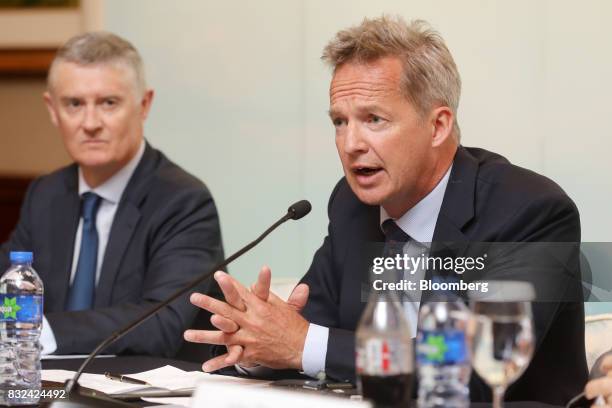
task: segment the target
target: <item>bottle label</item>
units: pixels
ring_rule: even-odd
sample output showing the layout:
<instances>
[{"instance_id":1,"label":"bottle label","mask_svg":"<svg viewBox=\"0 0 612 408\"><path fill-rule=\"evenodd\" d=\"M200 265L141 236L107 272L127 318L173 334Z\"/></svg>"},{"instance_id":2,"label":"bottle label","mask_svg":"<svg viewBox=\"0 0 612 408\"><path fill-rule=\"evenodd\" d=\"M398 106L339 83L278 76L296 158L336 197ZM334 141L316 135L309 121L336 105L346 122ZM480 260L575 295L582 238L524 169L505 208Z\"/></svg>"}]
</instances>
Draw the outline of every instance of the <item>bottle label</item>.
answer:
<instances>
[{"instance_id":1,"label":"bottle label","mask_svg":"<svg viewBox=\"0 0 612 408\"><path fill-rule=\"evenodd\" d=\"M459 364L466 363L468 356L465 335L461 330L453 330L451 331L420 331L417 336L417 361L421 364L446 365Z\"/></svg>"},{"instance_id":2,"label":"bottle label","mask_svg":"<svg viewBox=\"0 0 612 408\"><path fill-rule=\"evenodd\" d=\"M40 295L20 295L0 294L0 322L7 322L38 323L42 321L43 313L43 297Z\"/></svg>"},{"instance_id":3,"label":"bottle label","mask_svg":"<svg viewBox=\"0 0 612 408\"><path fill-rule=\"evenodd\" d=\"M412 354L410 345L397 339L387 339L373 338L366 341L364 345L357 348L356 359L356 364L357 374L362 375L385 376L412 373Z\"/></svg>"}]
</instances>

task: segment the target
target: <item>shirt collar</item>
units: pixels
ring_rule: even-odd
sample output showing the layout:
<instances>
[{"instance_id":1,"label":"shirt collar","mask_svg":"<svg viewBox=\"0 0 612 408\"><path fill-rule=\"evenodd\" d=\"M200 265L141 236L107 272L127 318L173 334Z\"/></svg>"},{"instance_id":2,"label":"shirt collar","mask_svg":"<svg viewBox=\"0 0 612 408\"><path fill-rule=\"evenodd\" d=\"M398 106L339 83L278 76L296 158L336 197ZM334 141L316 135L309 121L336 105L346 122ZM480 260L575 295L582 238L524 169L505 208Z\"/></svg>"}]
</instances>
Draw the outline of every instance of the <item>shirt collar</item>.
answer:
<instances>
[{"instance_id":1,"label":"shirt collar","mask_svg":"<svg viewBox=\"0 0 612 408\"><path fill-rule=\"evenodd\" d=\"M92 189L86 182L84 178L80 166L78 169L79 191L79 196L81 196L87 192L92 192L98 195L105 200L114 204L118 203L129 181L144 153L145 147L145 143L143 139L136 155L123 167L109 179L98 187Z\"/></svg>"},{"instance_id":2,"label":"shirt collar","mask_svg":"<svg viewBox=\"0 0 612 408\"><path fill-rule=\"evenodd\" d=\"M413 239L418 242L424 243L428 243L432 241L436 223L442 204L452 167L452 163L446 173L433 190L399 218L394 220L401 229ZM387 220L392 218L381 205L380 210L380 224Z\"/></svg>"}]
</instances>

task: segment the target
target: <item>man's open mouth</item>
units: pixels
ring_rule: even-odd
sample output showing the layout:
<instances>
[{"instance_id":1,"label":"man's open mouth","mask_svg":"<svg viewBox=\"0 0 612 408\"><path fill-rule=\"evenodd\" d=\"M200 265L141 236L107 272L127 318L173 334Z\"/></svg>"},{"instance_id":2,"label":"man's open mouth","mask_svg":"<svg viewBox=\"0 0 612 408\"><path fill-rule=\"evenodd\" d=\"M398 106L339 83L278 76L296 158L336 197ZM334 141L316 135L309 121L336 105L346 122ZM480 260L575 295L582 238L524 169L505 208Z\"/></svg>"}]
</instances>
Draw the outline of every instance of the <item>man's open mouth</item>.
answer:
<instances>
[{"instance_id":1,"label":"man's open mouth","mask_svg":"<svg viewBox=\"0 0 612 408\"><path fill-rule=\"evenodd\" d=\"M354 169L354 173L358 175L367 176L373 175L377 173L382 170L381 168L377 167L359 167Z\"/></svg>"}]
</instances>

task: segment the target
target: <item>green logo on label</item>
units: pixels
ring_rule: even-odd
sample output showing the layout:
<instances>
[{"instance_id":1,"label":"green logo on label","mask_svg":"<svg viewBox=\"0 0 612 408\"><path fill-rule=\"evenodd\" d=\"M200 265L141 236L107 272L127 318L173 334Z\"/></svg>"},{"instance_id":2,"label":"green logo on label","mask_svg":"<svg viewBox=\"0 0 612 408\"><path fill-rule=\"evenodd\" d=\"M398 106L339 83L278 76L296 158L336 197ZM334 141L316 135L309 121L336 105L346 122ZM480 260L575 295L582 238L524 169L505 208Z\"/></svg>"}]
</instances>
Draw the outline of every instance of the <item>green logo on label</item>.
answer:
<instances>
[{"instance_id":1,"label":"green logo on label","mask_svg":"<svg viewBox=\"0 0 612 408\"><path fill-rule=\"evenodd\" d=\"M5 319L10 318L15 319L17 318L16 314L21 308L17 303L17 299L16 297L11 299L5 296L4 301L4 305L0 308L4 316L2 317Z\"/></svg>"},{"instance_id":2,"label":"green logo on label","mask_svg":"<svg viewBox=\"0 0 612 408\"><path fill-rule=\"evenodd\" d=\"M444 356L448 349L443 335L435 336L431 335L427 337L426 344L431 347L428 347L427 358L431 361L444 362Z\"/></svg>"}]
</instances>

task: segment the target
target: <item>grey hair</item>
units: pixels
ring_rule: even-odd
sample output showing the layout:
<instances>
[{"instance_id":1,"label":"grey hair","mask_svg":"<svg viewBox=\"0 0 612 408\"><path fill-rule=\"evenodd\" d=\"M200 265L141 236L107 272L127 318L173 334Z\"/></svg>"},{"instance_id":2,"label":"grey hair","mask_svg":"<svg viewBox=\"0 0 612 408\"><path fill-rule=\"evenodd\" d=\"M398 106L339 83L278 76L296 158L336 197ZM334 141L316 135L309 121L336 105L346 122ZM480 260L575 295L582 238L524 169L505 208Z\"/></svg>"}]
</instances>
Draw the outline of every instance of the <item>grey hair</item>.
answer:
<instances>
[{"instance_id":1,"label":"grey hair","mask_svg":"<svg viewBox=\"0 0 612 408\"><path fill-rule=\"evenodd\" d=\"M99 31L101 32L89 32L73 37L60 47L57 52L49 70L47 81L47 86L51 87L54 68L59 62L70 62L82 65L92 65L108 63L122 63L133 70L135 77L135 85L139 94L143 94L146 88L146 82L144 70L144 64L140 55L136 48L128 41L112 33Z\"/></svg>"},{"instance_id":2,"label":"grey hair","mask_svg":"<svg viewBox=\"0 0 612 408\"><path fill-rule=\"evenodd\" d=\"M453 129L459 142L460 132L457 120L457 112L461 89L461 80L454 60L439 33L432 29L427 22L420 20L413 21L408 24L400 17L383 16L375 19L365 18L361 24L339 31L323 50L322 60L335 69L347 62L367 63L388 56L397 56L403 64L403 73L401 81L401 89L403 94L415 107L422 116L439 104L450 107L454 115Z\"/></svg>"}]
</instances>

